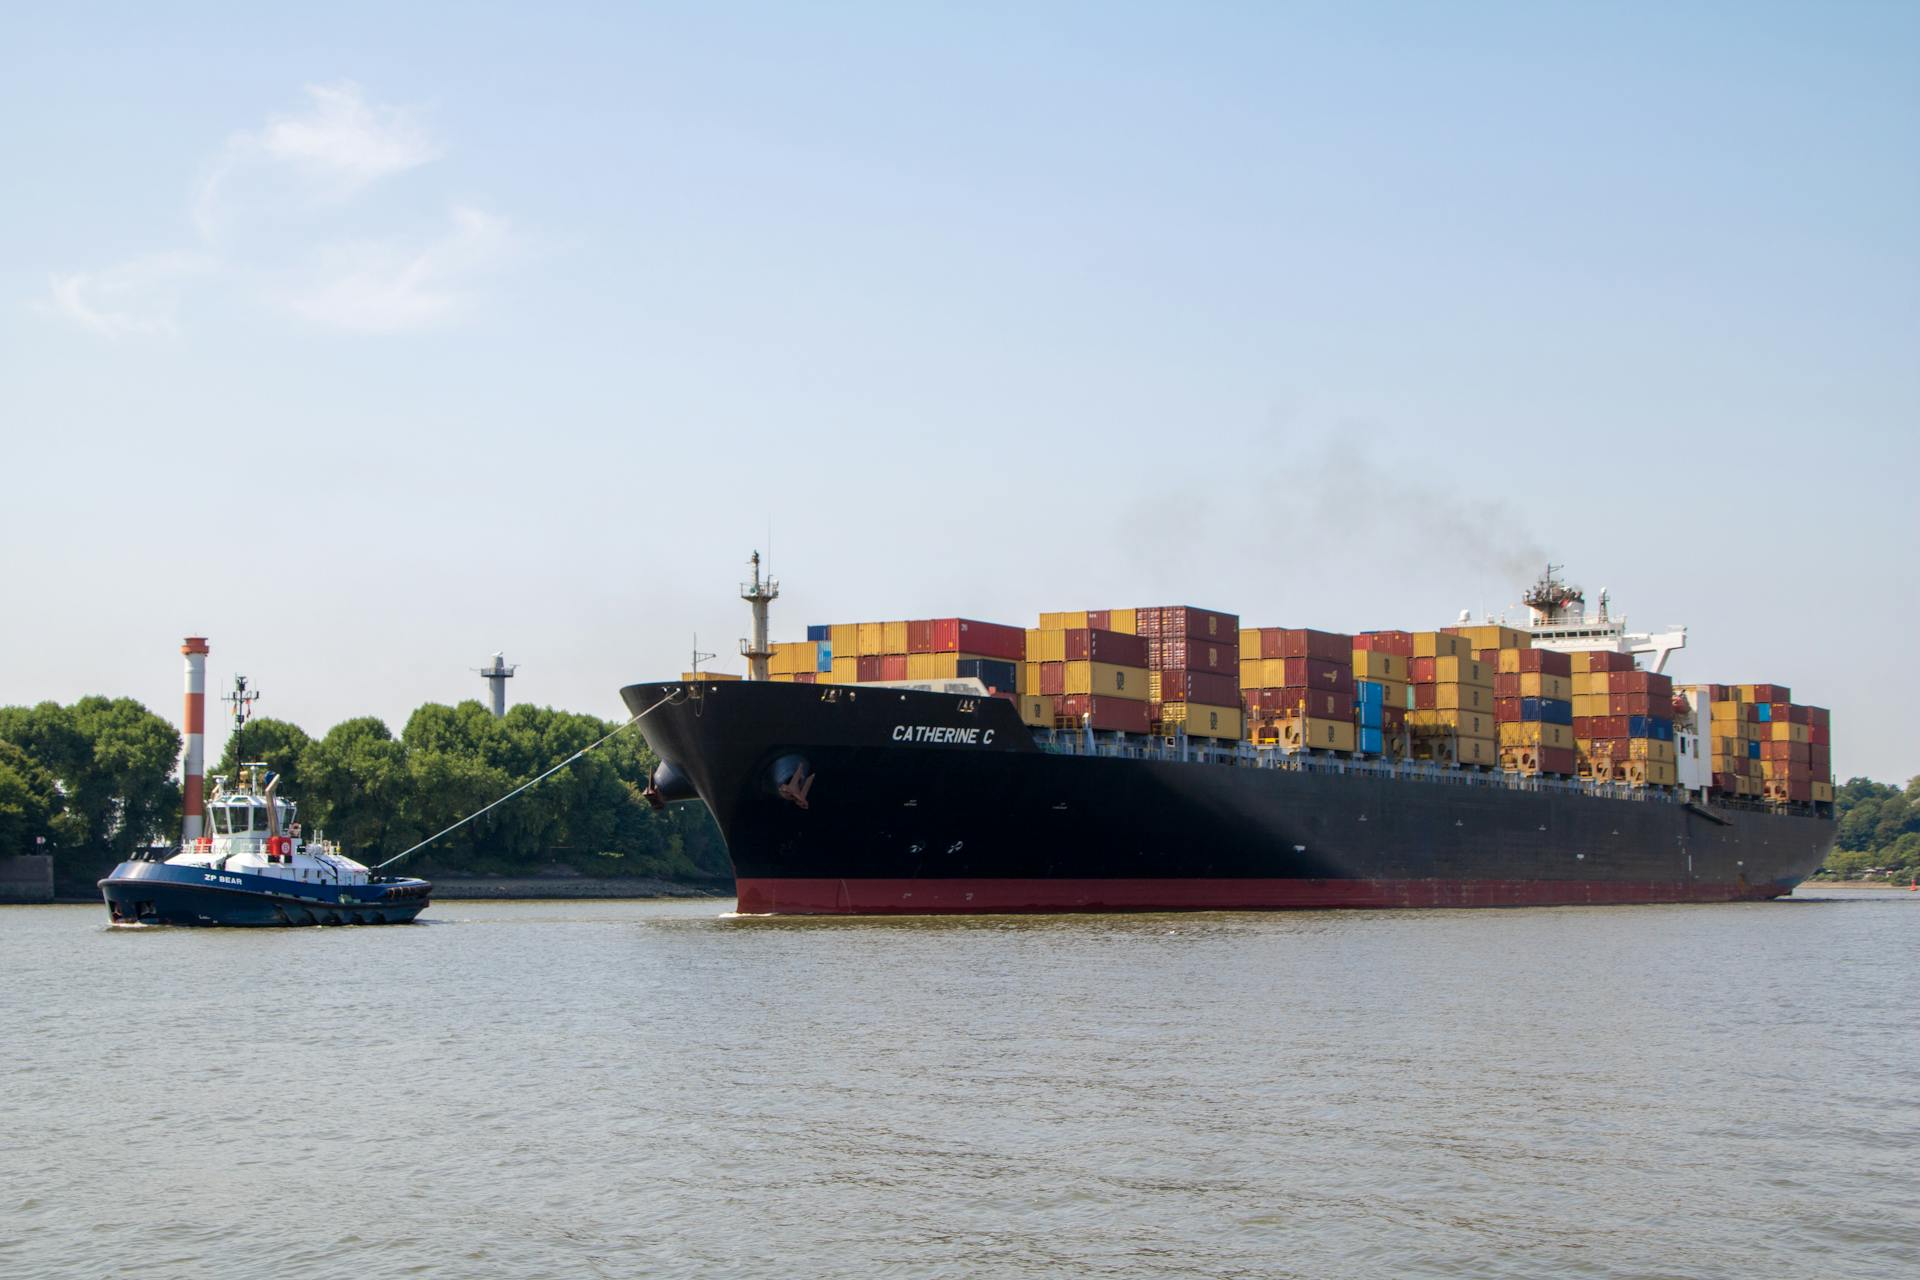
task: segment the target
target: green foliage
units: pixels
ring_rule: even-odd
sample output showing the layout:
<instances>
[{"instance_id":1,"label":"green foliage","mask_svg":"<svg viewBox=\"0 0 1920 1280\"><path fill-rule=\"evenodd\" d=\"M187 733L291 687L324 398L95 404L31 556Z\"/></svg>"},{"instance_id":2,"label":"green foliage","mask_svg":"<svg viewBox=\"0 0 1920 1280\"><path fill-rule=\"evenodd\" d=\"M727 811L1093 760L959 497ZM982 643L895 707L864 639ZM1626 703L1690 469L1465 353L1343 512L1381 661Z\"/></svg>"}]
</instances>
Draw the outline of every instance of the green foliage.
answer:
<instances>
[{"instance_id":1,"label":"green foliage","mask_svg":"<svg viewBox=\"0 0 1920 1280\"><path fill-rule=\"evenodd\" d=\"M63 811L64 801L53 778L24 750L10 741L0 740L0 856L36 852L43 847L36 843L37 838L47 838L51 849L52 820Z\"/></svg>"},{"instance_id":2,"label":"green foliage","mask_svg":"<svg viewBox=\"0 0 1920 1280\"><path fill-rule=\"evenodd\" d=\"M1837 832L1834 850L1821 873L1844 878L1857 878L1872 872L1903 883L1920 874L1920 777L1912 778L1903 789L1856 776L1835 790Z\"/></svg>"},{"instance_id":3,"label":"green foliage","mask_svg":"<svg viewBox=\"0 0 1920 1280\"><path fill-rule=\"evenodd\" d=\"M66 708L48 701L31 708L0 708L0 739L18 751L57 789L58 803L48 805L43 820L56 861L56 880L63 891L92 888L91 881L143 844L169 836L177 826L180 794L171 776L180 750L180 736L169 723L130 698L88 697ZM22 820L31 822L32 801L22 801ZM37 785L31 777L20 775L30 794Z\"/></svg>"}]
</instances>

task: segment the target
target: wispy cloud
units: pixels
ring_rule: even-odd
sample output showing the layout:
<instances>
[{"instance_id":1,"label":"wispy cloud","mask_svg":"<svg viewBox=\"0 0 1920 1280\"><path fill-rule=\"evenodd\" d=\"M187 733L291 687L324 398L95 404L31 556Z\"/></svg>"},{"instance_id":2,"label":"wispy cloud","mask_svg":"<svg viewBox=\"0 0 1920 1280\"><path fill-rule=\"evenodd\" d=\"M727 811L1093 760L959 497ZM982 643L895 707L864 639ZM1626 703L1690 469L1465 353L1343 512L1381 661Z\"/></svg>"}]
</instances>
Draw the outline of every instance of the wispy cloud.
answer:
<instances>
[{"instance_id":1,"label":"wispy cloud","mask_svg":"<svg viewBox=\"0 0 1920 1280\"><path fill-rule=\"evenodd\" d=\"M199 185L194 204L194 221L205 239L217 237L236 202L244 207L296 198L332 203L346 202L379 180L415 169L437 158L440 150L412 108L368 102L360 85L347 81L306 87L307 109L271 117L261 128L233 133Z\"/></svg>"},{"instance_id":2,"label":"wispy cloud","mask_svg":"<svg viewBox=\"0 0 1920 1280\"><path fill-rule=\"evenodd\" d=\"M472 306L474 283L500 265L511 251L512 241L507 221L476 208L456 206L451 212L450 225L442 234L424 243L362 242L329 246L320 252L312 284L288 298L293 310L318 324L355 332L395 333L434 327L457 317Z\"/></svg>"},{"instance_id":3,"label":"wispy cloud","mask_svg":"<svg viewBox=\"0 0 1920 1280\"><path fill-rule=\"evenodd\" d=\"M213 264L205 254L188 251L147 255L100 271L50 275L47 309L90 331L111 338L133 335L175 335L178 331L177 311L180 289L189 278L207 273Z\"/></svg>"},{"instance_id":4,"label":"wispy cloud","mask_svg":"<svg viewBox=\"0 0 1920 1280\"><path fill-rule=\"evenodd\" d=\"M395 335L456 321L478 302L480 281L508 259L514 240L507 219L471 205L454 203L444 228L368 235L365 228L380 222L382 183L419 169L439 157L441 148L414 108L375 102L353 81L306 86L301 108L269 116L260 127L233 132L211 159L194 191L190 212L201 248L145 255L105 269L51 274L43 309L102 337L176 334L180 299L195 277L219 274L240 295L269 299L310 322L355 333ZM344 235L350 208L354 235Z\"/></svg>"}]
</instances>

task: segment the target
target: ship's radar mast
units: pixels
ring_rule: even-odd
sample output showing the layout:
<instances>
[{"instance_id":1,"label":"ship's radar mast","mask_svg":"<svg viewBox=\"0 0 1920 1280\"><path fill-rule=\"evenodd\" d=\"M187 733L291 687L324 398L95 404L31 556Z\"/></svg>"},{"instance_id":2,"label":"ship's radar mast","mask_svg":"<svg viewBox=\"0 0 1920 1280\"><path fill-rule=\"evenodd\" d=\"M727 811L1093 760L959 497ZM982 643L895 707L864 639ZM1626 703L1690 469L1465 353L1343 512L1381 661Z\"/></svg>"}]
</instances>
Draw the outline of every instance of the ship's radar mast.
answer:
<instances>
[{"instance_id":1,"label":"ship's radar mast","mask_svg":"<svg viewBox=\"0 0 1920 1280\"><path fill-rule=\"evenodd\" d=\"M1563 567L1548 563L1542 576L1523 594L1522 601L1531 611L1531 621L1536 625L1584 621L1585 596L1581 589L1562 582L1557 575Z\"/></svg>"},{"instance_id":2,"label":"ship's radar mast","mask_svg":"<svg viewBox=\"0 0 1920 1280\"><path fill-rule=\"evenodd\" d=\"M761 554L756 550L751 556L752 581L741 584L740 597L749 603L752 617L752 638L740 640L740 651L748 660L747 680L767 681L769 677L768 608L770 602L779 597L779 582L771 577L761 578Z\"/></svg>"}]
</instances>

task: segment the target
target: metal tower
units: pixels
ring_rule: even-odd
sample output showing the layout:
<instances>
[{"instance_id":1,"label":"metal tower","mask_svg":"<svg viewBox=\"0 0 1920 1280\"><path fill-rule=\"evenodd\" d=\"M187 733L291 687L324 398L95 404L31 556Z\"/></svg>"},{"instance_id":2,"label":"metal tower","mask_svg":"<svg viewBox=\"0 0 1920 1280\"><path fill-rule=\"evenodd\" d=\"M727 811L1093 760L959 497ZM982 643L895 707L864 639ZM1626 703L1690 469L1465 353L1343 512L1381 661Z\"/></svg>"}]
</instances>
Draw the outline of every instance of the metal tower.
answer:
<instances>
[{"instance_id":1,"label":"metal tower","mask_svg":"<svg viewBox=\"0 0 1920 1280\"><path fill-rule=\"evenodd\" d=\"M251 706L260 696L257 691L249 689L248 678L238 674L234 678L234 691L223 696L222 700L233 706L233 732L234 760L237 765L245 763L245 754L242 746L244 725L252 716Z\"/></svg>"},{"instance_id":2,"label":"metal tower","mask_svg":"<svg viewBox=\"0 0 1920 1280\"><path fill-rule=\"evenodd\" d=\"M771 654L768 641L768 605L779 596L779 582L771 577L761 579L761 554L756 550L751 556L752 582L741 584L740 597L749 603L752 615L752 637L740 641L740 651L748 660L747 680L766 681L769 677L768 665Z\"/></svg>"},{"instance_id":3,"label":"metal tower","mask_svg":"<svg viewBox=\"0 0 1920 1280\"><path fill-rule=\"evenodd\" d=\"M489 666L474 670L489 683L491 695L491 710L494 717L499 718L506 714L506 680L514 675L517 670L517 664L509 665L504 662L503 653L496 651Z\"/></svg>"}]
</instances>

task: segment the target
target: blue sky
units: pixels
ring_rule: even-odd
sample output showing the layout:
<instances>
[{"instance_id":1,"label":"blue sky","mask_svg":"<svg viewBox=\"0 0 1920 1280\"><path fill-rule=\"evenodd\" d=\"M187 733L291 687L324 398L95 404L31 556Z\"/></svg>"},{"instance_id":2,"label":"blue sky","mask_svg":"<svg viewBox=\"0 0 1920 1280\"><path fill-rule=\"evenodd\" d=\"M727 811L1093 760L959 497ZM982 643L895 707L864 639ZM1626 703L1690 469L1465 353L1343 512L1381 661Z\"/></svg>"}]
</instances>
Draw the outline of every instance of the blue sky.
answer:
<instances>
[{"instance_id":1,"label":"blue sky","mask_svg":"<svg viewBox=\"0 0 1920 1280\"><path fill-rule=\"evenodd\" d=\"M1509 602L1548 555L1643 626L1691 625L1681 679L1774 679L1835 710L1837 771L1903 779L1920 771L1912 677L1920 359L1920 10L1908 5L967 5L404 7L342 4L296 15L247 6L71 6L11 16L0 56L0 415L7 457L0 549L13 608L0 637L0 703L124 691L174 714L179 635L209 633L216 681L243 669L267 692L260 709L309 727L482 692L472 668L498 647L523 664L517 697L613 716L620 683L681 669L694 632L725 655L745 629L733 586L771 529L780 637L810 621L955 614L1027 623L1038 609L1187 600L1272 625L1429 626Z\"/></svg>"}]
</instances>

